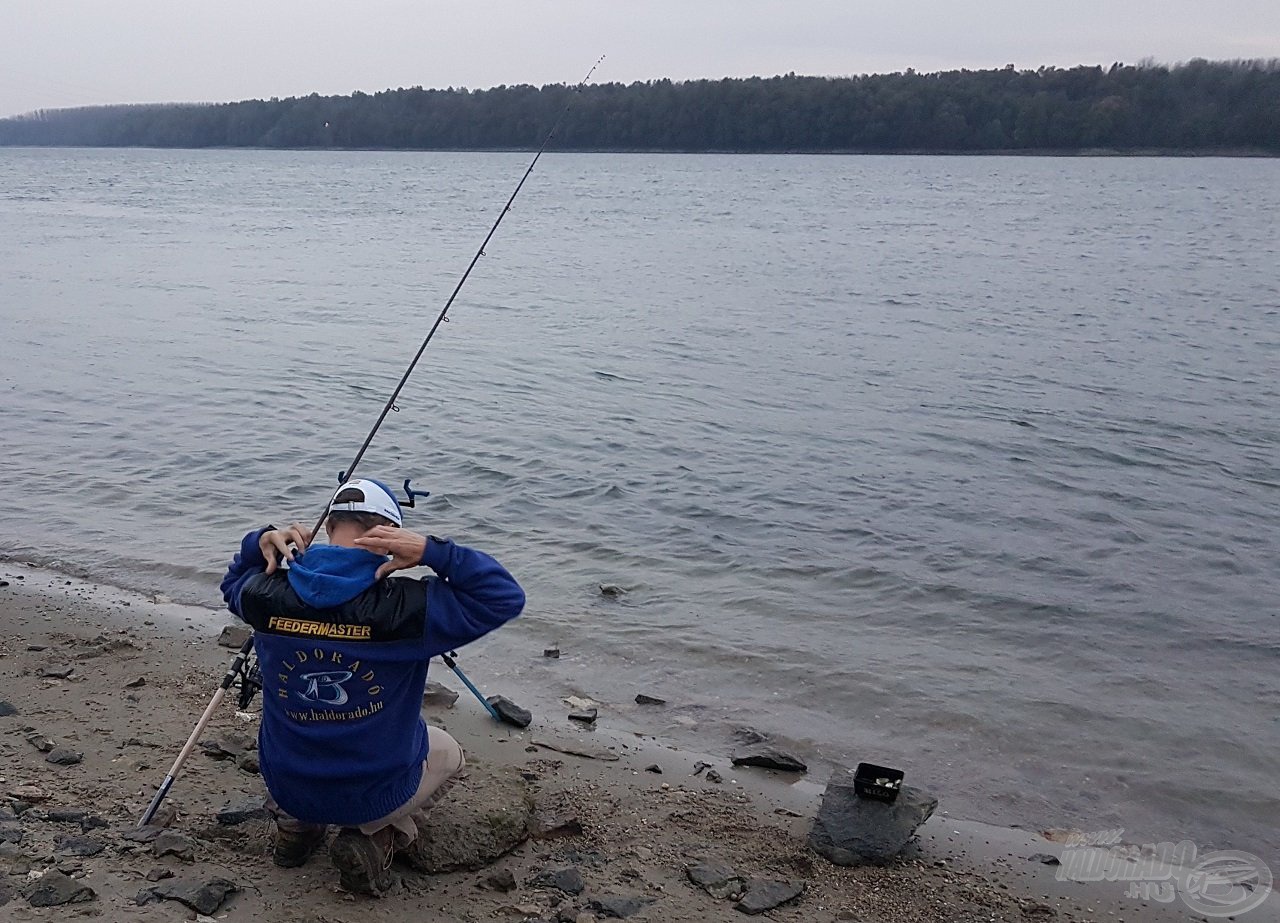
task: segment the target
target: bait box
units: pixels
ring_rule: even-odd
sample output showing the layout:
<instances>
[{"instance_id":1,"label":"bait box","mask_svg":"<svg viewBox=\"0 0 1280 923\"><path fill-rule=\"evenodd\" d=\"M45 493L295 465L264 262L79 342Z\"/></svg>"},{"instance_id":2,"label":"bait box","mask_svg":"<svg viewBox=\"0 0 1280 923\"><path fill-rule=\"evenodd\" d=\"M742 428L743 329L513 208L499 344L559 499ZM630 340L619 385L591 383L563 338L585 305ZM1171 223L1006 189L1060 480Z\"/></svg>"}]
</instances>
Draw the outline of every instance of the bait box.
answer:
<instances>
[{"instance_id":1,"label":"bait box","mask_svg":"<svg viewBox=\"0 0 1280 923\"><path fill-rule=\"evenodd\" d=\"M854 778L855 794L860 797L887 803L893 803L898 796L905 775L904 771L869 763L859 763L855 771Z\"/></svg>"}]
</instances>

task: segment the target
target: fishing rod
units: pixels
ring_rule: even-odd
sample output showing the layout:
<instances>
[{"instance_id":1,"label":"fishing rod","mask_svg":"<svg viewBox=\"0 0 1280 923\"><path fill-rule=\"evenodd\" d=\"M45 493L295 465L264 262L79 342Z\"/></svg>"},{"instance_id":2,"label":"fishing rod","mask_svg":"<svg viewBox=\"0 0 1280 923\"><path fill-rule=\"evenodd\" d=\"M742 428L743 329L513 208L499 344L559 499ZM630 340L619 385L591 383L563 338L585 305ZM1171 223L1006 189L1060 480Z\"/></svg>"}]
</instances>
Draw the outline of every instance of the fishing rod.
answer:
<instances>
[{"instance_id":1,"label":"fishing rod","mask_svg":"<svg viewBox=\"0 0 1280 923\"><path fill-rule=\"evenodd\" d=\"M441 324L447 321L449 311L543 154L563 123L578 96L605 58L603 54L573 89L565 105L459 279L360 446L349 466L339 474L339 485L350 480L388 414L397 409L396 402ZM138 827L146 826L154 817L186 760L190 755L217 707L238 678L240 682L242 707L246 707L254 692L252 673L257 669L252 657L253 642L251 636L240 648L209 703L139 822ZM444 657L445 663L452 669L495 719L503 719L450 657ZM311 532L312 537L319 533L330 511L327 503Z\"/></svg>"}]
</instances>

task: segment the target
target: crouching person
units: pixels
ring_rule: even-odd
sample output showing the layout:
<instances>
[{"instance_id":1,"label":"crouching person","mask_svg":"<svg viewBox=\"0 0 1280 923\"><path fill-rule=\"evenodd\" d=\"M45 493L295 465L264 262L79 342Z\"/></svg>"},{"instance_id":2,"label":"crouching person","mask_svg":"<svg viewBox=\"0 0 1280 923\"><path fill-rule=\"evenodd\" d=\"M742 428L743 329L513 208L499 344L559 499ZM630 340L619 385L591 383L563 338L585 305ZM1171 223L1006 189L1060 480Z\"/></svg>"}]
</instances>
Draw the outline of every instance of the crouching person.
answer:
<instances>
[{"instance_id":1,"label":"crouching person","mask_svg":"<svg viewBox=\"0 0 1280 923\"><path fill-rule=\"evenodd\" d=\"M392 861L397 853L414 866L425 816L465 763L461 747L446 731L427 726L420 714L429 658L471 642L520 614L525 594L507 571L487 554L403 529L401 508L391 491L375 480L348 481L333 496L325 522L329 544L310 547L312 537L306 527L265 528L247 534L221 586L230 611L252 626L263 682L263 709L258 758L276 821L275 863L284 867L302 866L322 843L331 824L341 828L328 850L345 889L378 896L393 887ZM420 580L388 575L421 564L436 572Z\"/></svg>"}]
</instances>

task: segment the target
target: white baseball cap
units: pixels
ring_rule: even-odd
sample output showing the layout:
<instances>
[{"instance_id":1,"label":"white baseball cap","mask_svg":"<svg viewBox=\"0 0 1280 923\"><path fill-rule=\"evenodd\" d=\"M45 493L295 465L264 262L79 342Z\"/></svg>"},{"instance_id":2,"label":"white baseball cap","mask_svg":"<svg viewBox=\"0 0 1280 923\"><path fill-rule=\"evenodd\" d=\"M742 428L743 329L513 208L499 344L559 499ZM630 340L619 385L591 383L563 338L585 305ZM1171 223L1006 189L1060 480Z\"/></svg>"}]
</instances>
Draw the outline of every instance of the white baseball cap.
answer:
<instances>
[{"instance_id":1,"label":"white baseball cap","mask_svg":"<svg viewBox=\"0 0 1280 923\"><path fill-rule=\"evenodd\" d=\"M339 487L330 503L328 512L348 512L371 513L385 517L397 526L403 526L402 509L390 488L378 481L371 479L355 479L345 483ZM343 497L340 503L338 497Z\"/></svg>"}]
</instances>

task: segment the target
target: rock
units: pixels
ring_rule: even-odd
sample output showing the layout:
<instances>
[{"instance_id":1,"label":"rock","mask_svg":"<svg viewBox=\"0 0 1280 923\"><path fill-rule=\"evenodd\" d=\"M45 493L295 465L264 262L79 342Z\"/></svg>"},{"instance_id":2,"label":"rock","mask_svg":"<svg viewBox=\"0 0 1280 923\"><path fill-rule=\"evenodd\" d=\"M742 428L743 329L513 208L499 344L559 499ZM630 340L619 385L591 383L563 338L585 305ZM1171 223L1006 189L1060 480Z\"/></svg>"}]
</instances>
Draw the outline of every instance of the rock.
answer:
<instances>
[{"instance_id":1,"label":"rock","mask_svg":"<svg viewBox=\"0 0 1280 923\"><path fill-rule=\"evenodd\" d=\"M163 866L156 866L149 870L146 875L146 880L150 882L157 882L165 879L172 878L174 874L172 870Z\"/></svg>"},{"instance_id":2,"label":"rock","mask_svg":"<svg viewBox=\"0 0 1280 923\"><path fill-rule=\"evenodd\" d=\"M55 852L66 855L84 858L100 854L106 847L106 843L96 838L87 836L72 835L58 838L55 845Z\"/></svg>"},{"instance_id":3,"label":"rock","mask_svg":"<svg viewBox=\"0 0 1280 923\"><path fill-rule=\"evenodd\" d=\"M522 728L528 727L532 719L532 714L503 695L495 695L487 698L488 703L493 706L503 722Z\"/></svg>"},{"instance_id":4,"label":"rock","mask_svg":"<svg viewBox=\"0 0 1280 923\"><path fill-rule=\"evenodd\" d=\"M166 829L157 835L152 843L152 852L155 857L160 858L171 854L180 860L189 862L194 861L196 844L192 838L178 831Z\"/></svg>"},{"instance_id":5,"label":"rock","mask_svg":"<svg viewBox=\"0 0 1280 923\"><path fill-rule=\"evenodd\" d=\"M451 708L459 698L459 693L445 685L434 681L429 681L425 688L422 703L424 707L443 708Z\"/></svg>"},{"instance_id":6,"label":"rock","mask_svg":"<svg viewBox=\"0 0 1280 923\"><path fill-rule=\"evenodd\" d=\"M516 889L517 882L511 869L501 869L489 875L480 882L480 886L488 889L507 893Z\"/></svg>"},{"instance_id":7,"label":"rock","mask_svg":"<svg viewBox=\"0 0 1280 923\"><path fill-rule=\"evenodd\" d=\"M68 678L74 670L73 665L65 664L45 666L40 673L42 677L62 679Z\"/></svg>"},{"instance_id":8,"label":"rock","mask_svg":"<svg viewBox=\"0 0 1280 923\"><path fill-rule=\"evenodd\" d=\"M242 754L256 749L256 742L238 733L233 731L221 733L218 737L207 739L200 744L202 751L207 755L216 760L235 760Z\"/></svg>"},{"instance_id":9,"label":"rock","mask_svg":"<svg viewBox=\"0 0 1280 923\"><path fill-rule=\"evenodd\" d=\"M706 773L706 781L718 784L722 783L723 779L722 775L716 769L709 769Z\"/></svg>"},{"instance_id":10,"label":"rock","mask_svg":"<svg viewBox=\"0 0 1280 923\"><path fill-rule=\"evenodd\" d=\"M97 896L93 889L79 881L73 880L60 871L50 871L34 881L26 890L25 896L32 907L47 907L86 902L95 900Z\"/></svg>"},{"instance_id":11,"label":"rock","mask_svg":"<svg viewBox=\"0 0 1280 923\"><path fill-rule=\"evenodd\" d=\"M562 653L558 647L545 648L543 654L544 658L558 659Z\"/></svg>"},{"instance_id":12,"label":"rock","mask_svg":"<svg viewBox=\"0 0 1280 923\"><path fill-rule=\"evenodd\" d=\"M150 824L144 826L131 828L120 833L120 838L128 842L139 843L151 843L166 829L156 824Z\"/></svg>"},{"instance_id":13,"label":"rock","mask_svg":"<svg viewBox=\"0 0 1280 923\"><path fill-rule=\"evenodd\" d=\"M19 714L18 708L8 701L0 701L0 717L7 717Z\"/></svg>"},{"instance_id":14,"label":"rock","mask_svg":"<svg viewBox=\"0 0 1280 923\"><path fill-rule=\"evenodd\" d=\"M256 752L246 751L239 754L235 757L235 764L238 769L244 772L255 775L260 774L260 766L258 757Z\"/></svg>"},{"instance_id":15,"label":"rock","mask_svg":"<svg viewBox=\"0 0 1280 923\"><path fill-rule=\"evenodd\" d=\"M124 688L139 688L146 685L147 681L145 676L139 676L139 677L125 684Z\"/></svg>"},{"instance_id":16,"label":"rock","mask_svg":"<svg viewBox=\"0 0 1280 923\"><path fill-rule=\"evenodd\" d=\"M538 905L529 903L509 904L498 907L496 913L500 915L520 918L531 923L538 923L542 919L539 915L543 909Z\"/></svg>"},{"instance_id":17,"label":"rock","mask_svg":"<svg viewBox=\"0 0 1280 923\"><path fill-rule=\"evenodd\" d=\"M732 756L732 764L736 766L752 766L790 772L807 772L807 765L798 758L766 743L756 743L741 748Z\"/></svg>"},{"instance_id":18,"label":"rock","mask_svg":"<svg viewBox=\"0 0 1280 923\"><path fill-rule=\"evenodd\" d=\"M904 785L893 804L858 797L855 792L853 770L844 770L834 775L826 790L808 839L811 848L835 864L845 866L886 863L910 841L918 827L929 818L937 807L937 799L920 789Z\"/></svg>"},{"instance_id":19,"label":"rock","mask_svg":"<svg viewBox=\"0 0 1280 923\"><path fill-rule=\"evenodd\" d=\"M577 914L574 919L574 923L596 923L597 919L594 914L586 911L582 911Z\"/></svg>"},{"instance_id":20,"label":"rock","mask_svg":"<svg viewBox=\"0 0 1280 923\"><path fill-rule=\"evenodd\" d=\"M576 836L581 836L583 832L582 824L576 815L560 815L549 813L538 813L531 818L529 826L530 835L536 840L545 840Z\"/></svg>"},{"instance_id":21,"label":"rock","mask_svg":"<svg viewBox=\"0 0 1280 923\"><path fill-rule=\"evenodd\" d=\"M609 598L618 598L626 594L627 590L620 585L603 583L599 585L599 590L602 595Z\"/></svg>"},{"instance_id":22,"label":"rock","mask_svg":"<svg viewBox=\"0 0 1280 923\"><path fill-rule=\"evenodd\" d=\"M635 702L640 705L649 705L658 706L666 704L666 700L655 696L648 695L643 693L640 693L635 696Z\"/></svg>"},{"instance_id":23,"label":"rock","mask_svg":"<svg viewBox=\"0 0 1280 923\"><path fill-rule=\"evenodd\" d=\"M216 877L203 882L198 879L171 879L162 882L149 891L158 898L177 901L201 914L210 915L216 912L228 896L240 890L236 884L228 880Z\"/></svg>"},{"instance_id":24,"label":"rock","mask_svg":"<svg viewBox=\"0 0 1280 923\"><path fill-rule=\"evenodd\" d=\"M81 762L83 758L83 754L68 748L54 747L45 757L46 762L56 765L65 766L69 766L77 764Z\"/></svg>"},{"instance_id":25,"label":"rock","mask_svg":"<svg viewBox=\"0 0 1280 923\"><path fill-rule=\"evenodd\" d=\"M595 723L598 713L598 709L594 708L571 711L568 716L570 720L586 723Z\"/></svg>"},{"instance_id":26,"label":"rock","mask_svg":"<svg viewBox=\"0 0 1280 923\"><path fill-rule=\"evenodd\" d=\"M716 899L737 899L743 894L747 886L747 879L734 871L730 866L715 860L707 860L686 868L686 874L690 881Z\"/></svg>"},{"instance_id":27,"label":"rock","mask_svg":"<svg viewBox=\"0 0 1280 923\"><path fill-rule=\"evenodd\" d=\"M696 761L692 775L696 777L704 771L711 768L713 764L702 761Z\"/></svg>"},{"instance_id":28,"label":"rock","mask_svg":"<svg viewBox=\"0 0 1280 923\"><path fill-rule=\"evenodd\" d=\"M646 772L656 774L663 774L663 771L660 765L656 764L652 764L644 768Z\"/></svg>"},{"instance_id":29,"label":"rock","mask_svg":"<svg viewBox=\"0 0 1280 923\"><path fill-rule=\"evenodd\" d=\"M0 824L0 842L16 844L20 844L24 838L25 832L21 826L15 823Z\"/></svg>"},{"instance_id":30,"label":"rock","mask_svg":"<svg viewBox=\"0 0 1280 923\"><path fill-rule=\"evenodd\" d=\"M604 916L621 919L626 918L638 912L648 905L654 902L654 898L636 895L613 895L594 899L590 903L592 908Z\"/></svg>"},{"instance_id":31,"label":"rock","mask_svg":"<svg viewBox=\"0 0 1280 923\"><path fill-rule=\"evenodd\" d=\"M231 649L240 649L252 636L252 630L245 624L232 624L224 627L217 640L219 646Z\"/></svg>"},{"instance_id":32,"label":"rock","mask_svg":"<svg viewBox=\"0 0 1280 923\"><path fill-rule=\"evenodd\" d=\"M44 819L49 822L58 823L71 823L80 824L84 822L89 816L87 811L78 809L54 808L45 812Z\"/></svg>"},{"instance_id":33,"label":"rock","mask_svg":"<svg viewBox=\"0 0 1280 923\"><path fill-rule=\"evenodd\" d=\"M217 812L216 819L219 824L225 826L235 826L256 819L265 819L271 817L265 806L265 800L261 797L250 797L237 802L228 802Z\"/></svg>"},{"instance_id":34,"label":"rock","mask_svg":"<svg viewBox=\"0 0 1280 923\"><path fill-rule=\"evenodd\" d=\"M569 740L537 738L531 742L534 746L584 758L611 762L620 760L618 754L604 748Z\"/></svg>"},{"instance_id":35,"label":"rock","mask_svg":"<svg viewBox=\"0 0 1280 923\"><path fill-rule=\"evenodd\" d=\"M527 838L533 813L533 802L516 770L484 768L471 766L466 776L457 778L455 790L427 815L419 840L420 846L408 855L416 871L431 874L454 871L473 871L486 867L508 853Z\"/></svg>"},{"instance_id":36,"label":"rock","mask_svg":"<svg viewBox=\"0 0 1280 923\"><path fill-rule=\"evenodd\" d=\"M1028 861L1038 862L1045 865L1060 865L1060 861L1058 857L1048 854L1039 853L1028 856Z\"/></svg>"},{"instance_id":37,"label":"rock","mask_svg":"<svg viewBox=\"0 0 1280 923\"><path fill-rule=\"evenodd\" d=\"M795 881L760 880L751 882L750 886L739 902L735 905L735 909L750 915L756 915L775 908L800 896L804 890L804 882Z\"/></svg>"},{"instance_id":38,"label":"rock","mask_svg":"<svg viewBox=\"0 0 1280 923\"><path fill-rule=\"evenodd\" d=\"M26 802L32 804L40 803L48 800L51 796L47 792L35 785L19 785L9 791L8 793L10 797L22 802Z\"/></svg>"},{"instance_id":39,"label":"rock","mask_svg":"<svg viewBox=\"0 0 1280 923\"><path fill-rule=\"evenodd\" d=\"M571 895L580 895L585 888L585 883L579 869L575 867L568 867L563 869L545 871L536 876L531 883L537 886L544 886L551 887Z\"/></svg>"}]
</instances>

